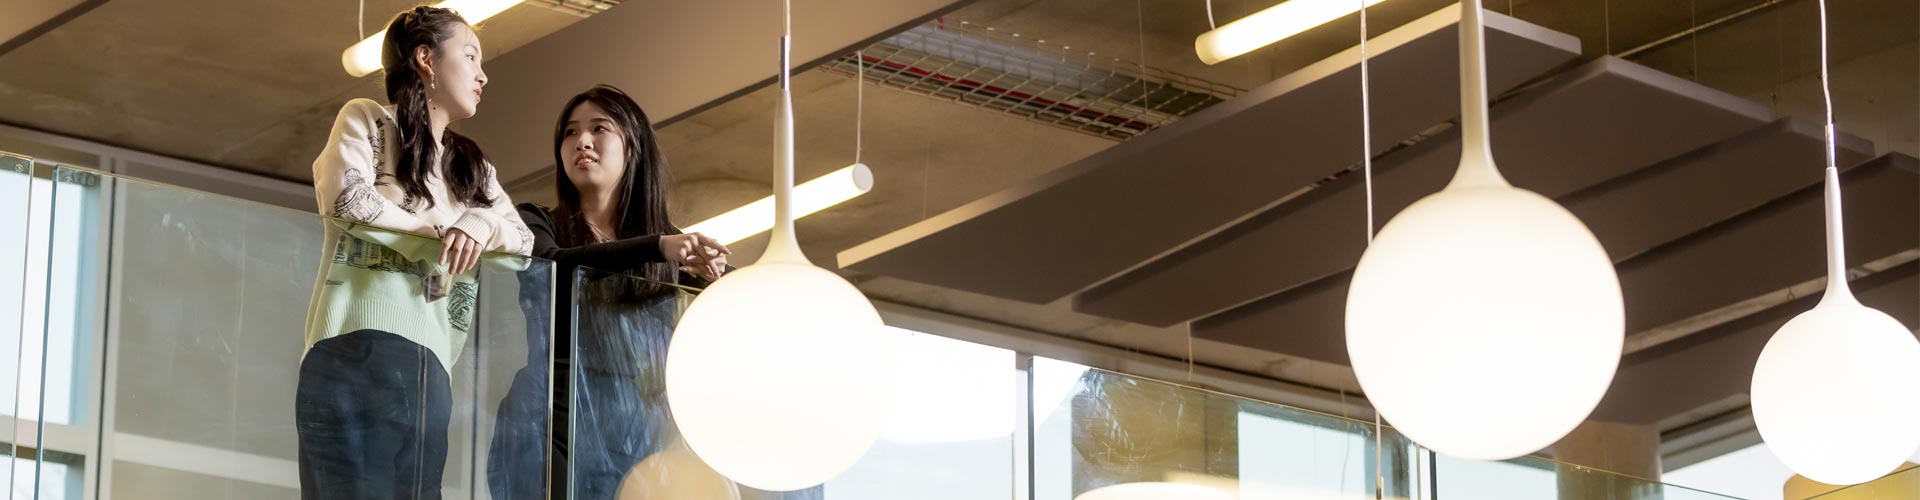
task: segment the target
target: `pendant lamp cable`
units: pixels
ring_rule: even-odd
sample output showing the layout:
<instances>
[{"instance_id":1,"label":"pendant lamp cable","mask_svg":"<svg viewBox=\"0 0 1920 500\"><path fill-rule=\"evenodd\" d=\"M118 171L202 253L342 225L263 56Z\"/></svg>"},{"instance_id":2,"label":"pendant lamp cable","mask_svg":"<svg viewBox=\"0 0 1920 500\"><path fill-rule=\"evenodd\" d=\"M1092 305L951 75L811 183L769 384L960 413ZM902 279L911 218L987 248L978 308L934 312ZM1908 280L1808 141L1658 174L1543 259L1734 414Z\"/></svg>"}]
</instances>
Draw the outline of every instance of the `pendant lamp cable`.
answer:
<instances>
[{"instance_id":1,"label":"pendant lamp cable","mask_svg":"<svg viewBox=\"0 0 1920 500\"><path fill-rule=\"evenodd\" d=\"M1363 181L1365 185L1366 213L1366 243L1371 246L1374 235L1374 216L1372 179L1370 105L1370 72L1369 55L1367 49L1367 9L1365 0L1360 0L1360 40L1359 44L1360 64L1362 118Z\"/></svg>"},{"instance_id":2,"label":"pendant lamp cable","mask_svg":"<svg viewBox=\"0 0 1920 500\"><path fill-rule=\"evenodd\" d=\"M1689 0L1689 11L1690 53L1693 80L1698 83L1701 72L1699 64L1698 51L1699 46L1697 14L1697 0Z\"/></svg>"},{"instance_id":3,"label":"pendant lamp cable","mask_svg":"<svg viewBox=\"0 0 1920 500\"><path fill-rule=\"evenodd\" d=\"M1829 71L1827 4L1826 0L1818 0L1820 27L1820 78L1825 115L1825 155L1826 167L1830 169L1837 169L1836 134Z\"/></svg>"},{"instance_id":4,"label":"pendant lamp cable","mask_svg":"<svg viewBox=\"0 0 1920 500\"><path fill-rule=\"evenodd\" d=\"M864 58L863 51L856 51L857 72L856 81L856 138L854 164L861 164L863 147L864 87L866 83L864 76L864 69L867 63Z\"/></svg>"},{"instance_id":5,"label":"pendant lamp cable","mask_svg":"<svg viewBox=\"0 0 1920 500\"><path fill-rule=\"evenodd\" d=\"M1194 377L1194 354L1193 347L1192 322L1188 322L1186 326L1187 362L1186 370L1187 382L1192 385Z\"/></svg>"},{"instance_id":6,"label":"pendant lamp cable","mask_svg":"<svg viewBox=\"0 0 1920 500\"><path fill-rule=\"evenodd\" d=\"M1826 296L1831 297L1838 292L1847 292L1843 228L1841 187L1838 176L1837 153L1837 128L1834 118L1834 110L1830 79L1829 40L1827 0L1819 0L1817 4L1820 24L1820 82L1824 113L1825 168L1823 178L1827 195L1826 221L1828 284Z\"/></svg>"},{"instance_id":7,"label":"pendant lamp cable","mask_svg":"<svg viewBox=\"0 0 1920 500\"><path fill-rule=\"evenodd\" d=\"M358 39L363 40L367 37L364 32L364 10L365 0L360 0L358 3L358 14L356 18L356 24L359 36Z\"/></svg>"},{"instance_id":8,"label":"pendant lamp cable","mask_svg":"<svg viewBox=\"0 0 1920 500\"><path fill-rule=\"evenodd\" d=\"M1603 0L1603 26L1604 54L1612 55L1611 34L1611 4L1610 0Z\"/></svg>"},{"instance_id":9,"label":"pendant lamp cable","mask_svg":"<svg viewBox=\"0 0 1920 500\"><path fill-rule=\"evenodd\" d=\"M1212 0L1205 0L1207 18L1209 23L1210 29L1217 29L1218 27L1214 17Z\"/></svg>"},{"instance_id":10,"label":"pendant lamp cable","mask_svg":"<svg viewBox=\"0 0 1920 500\"><path fill-rule=\"evenodd\" d=\"M1144 34L1144 13L1143 0L1136 0L1137 30L1139 45L1139 55L1140 85L1143 92L1142 102L1146 110L1143 115L1153 109L1151 100L1154 89L1149 89L1147 79L1148 74L1146 40Z\"/></svg>"},{"instance_id":11,"label":"pendant lamp cable","mask_svg":"<svg viewBox=\"0 0 1920 500\"><path fill-rule=\"evenodd\" d=\"M1368 27L1367 0L1357 0L1359 4L1360 34L1359 46L1361 86L1363 175L1366 207L1366 240L1368 248L1372 245L1374 234L1374 206L1372 180L1370 102L1370 70L1369 55L1367 51ZM1384 500L1384 444L1382 418L1380 411L1376 406L1374 413L1375 455L1375 494L1376 500Z\"/></svg>"}]
</instances>

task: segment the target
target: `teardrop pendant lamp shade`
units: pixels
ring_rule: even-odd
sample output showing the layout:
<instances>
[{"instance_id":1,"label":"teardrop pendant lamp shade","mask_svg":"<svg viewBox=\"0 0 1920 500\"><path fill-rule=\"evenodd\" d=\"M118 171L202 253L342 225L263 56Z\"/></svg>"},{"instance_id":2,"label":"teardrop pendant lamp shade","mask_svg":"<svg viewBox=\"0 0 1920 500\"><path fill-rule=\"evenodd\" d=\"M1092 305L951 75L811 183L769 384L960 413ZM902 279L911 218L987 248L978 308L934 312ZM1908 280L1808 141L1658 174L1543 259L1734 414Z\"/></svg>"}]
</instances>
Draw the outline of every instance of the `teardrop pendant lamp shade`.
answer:
<instances>
[{"instance_id":1,"label":"teardrop pendant lamp shade","mask_svg":"<svg viewBox=\"0 0 1920 500\"><path fill-rule=\"evenodd\" d=\"M1453 181L1441 191L1421 199L1388 221L1356 266L1346 305L1346 340L1353 367L1368 398L1389 423L1418 443L1437 452L1468 459L1503 460L1535 452L1558 441L1586 418L1610 385L1622 352L1624 321L1620 288L1610 257L1582 222L1551 199L1508 184L1494 165L1489 142L1481 1L1461 2L1462 159Z\"/></svg>"},{"instance_id":2,"label":"teardrop pendant lamp shade","mask_svg":"<svg viewBox=\"0 0 1920 500\"><path fill-rule=\"evenodd\" d=\"M1768 341L1756 363L1751 392L1752 413L1761 436L1775 456L1800 476L1831 485L1852 485L1874 480L1899 468L1920 445L1920 340L1895 318L1860 303L1847 285L1841 194L1835 147L1836 128L1833 117L1828 69L1826 1L1819 1L1822 94L1826 105L1824 182L1828 286L1818 305L1785 323Z\"/></svg>"},{"instance_id":3,"label":"teardrop pendant lamp shade","mask_svg":"<svg viewBox=\"0 0 1920 500\"><path fill-rule=\"evenodd\" d=\"M1860 304L1847 286L1844 272L1839 183L1836 169L1827 168L1826 177L1829 271L1828 287L1819 304L1784 324L1769 340L1758 359L1752 381L1751 406L1761 436L1775 456L1796 473L1819 482L1834 485L1852 485L1879 478L1901 466L1920 446L1920 363L1920 342L1906 327L1886 313Z\"/></svg>"},{"instance_id":4,"label":"teardrop pendant lamp shade","mask_svg":"<svg viewBox=\"0 0 1920 500\"><path fill-rule=\"evenodd\" d=\"M665 371L667 397L671 413L689 447L701 459L734 482L762 490L789 491L821 485L854 465L872 447L884 427L892 399L890 348L877 311L859 290L835 273L815 266L801 253L793 229L793 123L788 61L790 36L781 37L780 99L777 110L774 157L775 223L767 250L756 263L725 275L697 297L682 318L669 345Z\"/></svg>"}]
</instances>

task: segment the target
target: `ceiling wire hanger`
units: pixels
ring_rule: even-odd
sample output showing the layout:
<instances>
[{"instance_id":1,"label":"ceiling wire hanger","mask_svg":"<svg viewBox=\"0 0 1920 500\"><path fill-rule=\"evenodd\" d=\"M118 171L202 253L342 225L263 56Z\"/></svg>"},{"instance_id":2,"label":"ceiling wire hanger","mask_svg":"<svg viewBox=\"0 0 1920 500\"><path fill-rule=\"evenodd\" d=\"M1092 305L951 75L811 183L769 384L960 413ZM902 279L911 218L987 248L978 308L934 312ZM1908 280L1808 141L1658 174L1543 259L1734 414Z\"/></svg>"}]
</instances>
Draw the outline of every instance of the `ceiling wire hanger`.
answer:
<instances>
[{"instance_id":1,"label":"ceiling wire hanger","mask_svg":"<svg viewBox=\"0 0 1920 500\"><path fill-rule=\"evenodd\" d=\"M1366 224L1365 233L1367 245L1371 247L1374 236L1374 204L1372 174L1370 91L1370 64L1367 50L1368 28L1367 1L1359 0L1359 37L1360 75L1361 85L1363 176L1366 212L1365 220ZM1375 500L1384 500L1384 437L1381 413L1375 407L1374 416L1375 459Z\"/></svg>"},{"instance_id":2,"label":"ceiling wire hanger","mask_svg":"<svg viewBox=\"0 0 1920 500\"><path fill-rule=\"evenodd\" d=\"M1144 108L1140 114L1143 118L1152 111L1151 99L1153 90L1148 88L1147 74L1148 75L1146 40L1144 34L1144 13L1143 0L1136 0L1136 8L1137 32L1139 43L1139 72L1138 76L1143 93L1141 100Z\"/></svg>"},{"instance_id":3,"label":"ceiling wire hanger","mask_svg":"<svg viewBox=\"0 0 1920 500\"><path fill-rule=\"evenodd\" d=\"M854 158L854 164L862 164L864 103L864 86L866 82L864 75L864 69L866 65L863 50L856 50L856 136Z\"/></svg>"}]
</instances>

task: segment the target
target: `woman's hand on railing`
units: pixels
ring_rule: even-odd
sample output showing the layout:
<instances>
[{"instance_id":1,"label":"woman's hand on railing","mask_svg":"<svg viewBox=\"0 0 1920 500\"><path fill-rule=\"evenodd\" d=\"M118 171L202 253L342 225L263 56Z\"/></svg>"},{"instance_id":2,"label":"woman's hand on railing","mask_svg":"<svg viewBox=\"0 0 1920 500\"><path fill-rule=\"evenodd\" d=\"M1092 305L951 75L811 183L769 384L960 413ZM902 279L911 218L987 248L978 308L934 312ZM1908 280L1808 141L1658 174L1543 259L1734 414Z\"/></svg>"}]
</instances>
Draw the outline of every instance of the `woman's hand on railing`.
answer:
<instances>
[{"instance_id":1,"label":"woman's hand on railing","mask_svg":"<svg viewBox=\"0 0 1920 500\"><path fill-rule=\"evenodd\" d=\"M697 233L662 235L659 240L662 253L667 260L680 264L681 270L701 277L710 281L718 279L726 270L726 257L731 251L714 238Z\"/></svg>"},{"instance_id":2,"label":"woman's hand on railing","mask_svg":"<svg viewBox=\"0 0 1920 500\"><path fill-rule=\"evenodd\" d=\"M708 259L707 263L703 265L689 264L681 264L680 270L688 274L700 277L710 283L717 280L720 276L726 272L728 267L725 255L720 255Z\"/></svg>"},{"instance_id":3,"label":"woman's hand on railing","mask_svg":"<svg viewBox=\"0 0 1920 500\"><path fill-rule=\"evenodd\" d=\"M474 267L478 262L483 250L483 245L465 232L457 228L446 230L443 236L443 244L439 262L447 271L449 275L457 276L463 274Z\"/></svg>"}]
</instances>

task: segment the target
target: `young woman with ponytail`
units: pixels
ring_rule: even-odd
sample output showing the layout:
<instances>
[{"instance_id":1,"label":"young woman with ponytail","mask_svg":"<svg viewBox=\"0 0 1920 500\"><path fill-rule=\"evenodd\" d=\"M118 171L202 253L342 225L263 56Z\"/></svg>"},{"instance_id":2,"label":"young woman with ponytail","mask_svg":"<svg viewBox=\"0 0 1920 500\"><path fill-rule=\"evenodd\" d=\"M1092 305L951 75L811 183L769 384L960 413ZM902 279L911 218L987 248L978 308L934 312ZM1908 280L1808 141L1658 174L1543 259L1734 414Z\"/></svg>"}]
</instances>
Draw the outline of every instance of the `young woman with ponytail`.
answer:
<instances>
[{"instance_id":1,"label":"young woman with ponytail","mask_svg":"<svg viewBox=\"0 0 1920 500\"><path fill-rule=\"evenodd\" d=\"M421 6L399 13L388 26L382 53L388 106L366 99L351 100L338 112L329 142L312 165L319 211L327 217L323 262L310 306L296 402L301 490L303 499L440 498L451 408L449 370L466 340L477 293L471 272L487 250L528 255L534 240L499 184L480 147L446 127L475 114L486 83L480 42L470 25L452 10ZM436 240L439 244L396 234L411 233Z\"/></svg>"}]
</instances>

